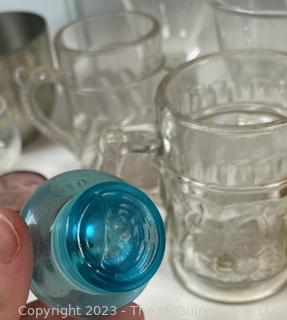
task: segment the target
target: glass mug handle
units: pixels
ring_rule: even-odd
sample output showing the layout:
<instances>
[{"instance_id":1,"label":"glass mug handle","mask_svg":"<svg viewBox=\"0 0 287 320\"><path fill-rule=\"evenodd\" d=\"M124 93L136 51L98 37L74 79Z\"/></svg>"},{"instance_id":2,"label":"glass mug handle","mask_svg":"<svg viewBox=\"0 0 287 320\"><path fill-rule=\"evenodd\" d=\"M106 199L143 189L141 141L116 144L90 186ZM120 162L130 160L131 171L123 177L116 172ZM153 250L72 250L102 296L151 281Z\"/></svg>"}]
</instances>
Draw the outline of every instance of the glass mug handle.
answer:
<instances>
[{"instance_id":1,"label":"glass mug handle","mask_svg":"<svg viewBox=\"0 0 287 320\"><path fill-rule=\"evenodd\" d=\"M44 84L57 84L64 87L63 79L61 72L51 67L46 66L35 69L28 77L28 72L23 68L19 68L15 71L14 76L16 82L20 88L20 97L22 106L27 117L36 128L44 135L54 141L59 142L67 146L74 151L77 150L72 134L62 128L51 119L48 118L42 111L37 102L36 95L37 90Z\"/></svg>"},{"instance_id":2,"label":"glass mug handle","mask_svg":"<svg viewBox=\"0 0 287 320\"><path fill-rule=\"evenodd\" d=\"M116 175L120 175L119 169L120 171L122 160L128 155L133 153L150 155L156 158L161 155L162 149L161 141L156 123L149 123L147 124L137 125L105 130L101 137L100 146L100 150L103 156L102 170L110 172Z\"/></svg>"}]
</instances>

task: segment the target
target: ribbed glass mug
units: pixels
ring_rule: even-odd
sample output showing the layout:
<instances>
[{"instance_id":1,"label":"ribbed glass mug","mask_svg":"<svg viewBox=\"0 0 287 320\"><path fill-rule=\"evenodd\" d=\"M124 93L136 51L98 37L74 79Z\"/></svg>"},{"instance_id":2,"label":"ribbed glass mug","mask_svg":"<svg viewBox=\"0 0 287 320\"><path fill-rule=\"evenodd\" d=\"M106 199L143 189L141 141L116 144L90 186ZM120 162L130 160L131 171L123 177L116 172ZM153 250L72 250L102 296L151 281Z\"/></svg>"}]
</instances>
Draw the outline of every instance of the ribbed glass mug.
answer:
<instances>
[{"instance_id":1,"label":"ribbed glass mug","mask_svg":"<svg viewBox=\"0 0 287 320\"><path fill-rule=\"evenodd\" d=\"M178 278L187 289L207 299L230 303L248 302L266 297L276 292L287 283L287 145L285 140L287 136L287 55L275 51L241 50L210 55L196 59L177 68L164 78L159 87L156 98L158 115L163 143L162 167L163 177L163 193L167 210L172 266Z\"/></svg>"},{"instance_id":2,"label":"ribbed glass mug","mask_svg":"<svg viewBox=\"0 0 287 320\"><path fill-rule=\"evenodd\" d=\"M160 192L162 201L166 209L170 246L170 256L173 268L179 280L189 291L208 299L228 303L237 303L248 302L264 298L276 292L287 283L287 145L285 141L287 134L287 54L268 50L238 50L208 55L197 58L178 67L165 76L158 88L156 96L156 110L161 140L156 144L162 147L148 150L152 152L160 151L161 175ZM128 126L111 135L116 138L108 143L129 153L130 142L135 139L136 133ZM148 142L143 139L138 142L138 149L143 151Z\"/></svg>"},{"instance_id":3,"label":"ribbed glass mug","mask_svg":"<svg viewBox=\"0 0 287 320\"><path fill-rule=\"evenodd\" d=\"M44 67L33 72L30 78L22 86L22 100L27 115L35 126L44 134L50 138L67 146L76 154L86 168L102 169L114 174L151 192L157 187L157 173L153 155L147 156L144 160L137 156L137 141L142 139L142 129L138 129L138 137L131 145L135 152L128 155L117 154L112 150L106 148L106 139L113 140L113 136L105 134L106 130L120 128L127 125L132 126L144 126L155 121L154 102L154 96L163 59L161 50L159 26L157 21L152 17L144 13L126 12L101 14L79 20L63 27L56 36L55 45L59 62L59 69ZM44 116L35 100L35 94L39 86L48 82L60 84L65 90L68 103L67 117L71 121L68 130ZM151 147L147 144L146 149Z\"/></svg>"}]
</instances>

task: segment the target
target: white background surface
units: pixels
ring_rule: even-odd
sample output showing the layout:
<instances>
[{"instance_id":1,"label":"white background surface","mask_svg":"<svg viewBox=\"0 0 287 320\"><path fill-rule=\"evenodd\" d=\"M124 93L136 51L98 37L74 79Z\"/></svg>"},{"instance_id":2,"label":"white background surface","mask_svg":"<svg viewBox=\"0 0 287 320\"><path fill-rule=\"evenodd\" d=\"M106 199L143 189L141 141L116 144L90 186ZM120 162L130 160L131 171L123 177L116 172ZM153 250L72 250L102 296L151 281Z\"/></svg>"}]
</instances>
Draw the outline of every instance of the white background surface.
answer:
<instances>
[{"instance_id":1,"label":"white background surface","mask_svg":"<svg viewBox=\"0 0 287 320\"><path fill-rule=\"evenodd\" d=\"M159 271L142 294L137 301L141 306L145 312L146 320L287 320L287 289L284 290L272 297L260 302L247 305L227 305L214 303L203 300L191 294L183 289L176 281L171 271L166 257ZM79 164L73 156L63 147L49 143L46 140L40 139L26 149L16 165L16 169L26 169L35 170L49 177L61 172L79 168ZM30 301L34 296L30 295Z\"/></svg>"}]
</instances>

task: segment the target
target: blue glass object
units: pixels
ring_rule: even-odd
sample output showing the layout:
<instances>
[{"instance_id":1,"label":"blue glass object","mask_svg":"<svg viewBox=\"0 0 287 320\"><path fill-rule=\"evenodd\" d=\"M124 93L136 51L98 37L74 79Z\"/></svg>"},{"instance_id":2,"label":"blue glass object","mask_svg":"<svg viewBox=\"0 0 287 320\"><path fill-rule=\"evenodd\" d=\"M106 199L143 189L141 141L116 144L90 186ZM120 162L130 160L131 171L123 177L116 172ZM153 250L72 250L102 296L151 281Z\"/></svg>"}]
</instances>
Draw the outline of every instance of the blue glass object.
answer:
<instances>
[{"instance_id":1,"label":"blue glass object","mask_svg":"<svg viewBox=\"0 0 287 320\"><path fill-rule=\"evenodd\" d=\"M160 266L164 254L165 244L165 232L163 222L155 205L142 191L109 174L92 170L77 170L61 174L47 181L34 192L28 200L21 212L32 233L34 254L34 268L32 284L32 291L40 299L50 306L58 308L78 308L77 315L86 315L93 306L97 306L105 312L113 311L122 307L133 301L142 291Z\"/></svg>"}]
</instances>

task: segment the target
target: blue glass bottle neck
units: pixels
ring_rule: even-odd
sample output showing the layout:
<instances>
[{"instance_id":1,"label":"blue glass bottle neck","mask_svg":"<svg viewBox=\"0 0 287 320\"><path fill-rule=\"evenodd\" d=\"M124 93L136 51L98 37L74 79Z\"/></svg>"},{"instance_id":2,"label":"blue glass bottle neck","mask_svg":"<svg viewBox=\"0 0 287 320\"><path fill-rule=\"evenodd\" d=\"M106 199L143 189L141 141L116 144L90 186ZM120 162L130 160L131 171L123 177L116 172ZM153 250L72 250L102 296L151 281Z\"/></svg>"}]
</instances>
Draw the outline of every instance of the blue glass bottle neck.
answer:
<instances>
[{"instance_id":1,"label":"blue glass bottle neck","mask_svg":"<svg viewBox=\"0 0 287 320\"><path fill-rule=\"evenodd\" d=\"M55 262L66 276L77 285L86 290L116 292L128 292L139 288L145 285L155 273L159 267L164 254L165 244L165 233L162 219L155 205L145 194L136 188L126 183L113 181L100 183L90 188L68 201L59 213L52 229L52 250Z\"/></svg>"}]
</instances>

